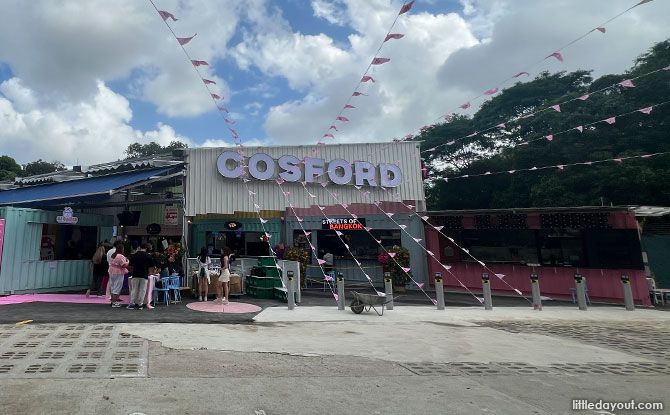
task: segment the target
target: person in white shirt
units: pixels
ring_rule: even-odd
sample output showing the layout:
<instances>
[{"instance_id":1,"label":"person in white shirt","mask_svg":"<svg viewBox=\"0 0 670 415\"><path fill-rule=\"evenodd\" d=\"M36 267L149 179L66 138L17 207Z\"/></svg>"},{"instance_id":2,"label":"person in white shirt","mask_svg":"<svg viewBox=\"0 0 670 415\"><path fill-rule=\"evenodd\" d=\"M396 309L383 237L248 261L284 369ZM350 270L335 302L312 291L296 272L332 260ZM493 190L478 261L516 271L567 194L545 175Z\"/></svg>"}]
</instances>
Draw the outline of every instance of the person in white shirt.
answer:
<instances>
[{"instance_id":1,"label":"person in white shirt","mask_svg":"<svg viewBox=\"0 0 670 415\"><path fill-rule=\"evenodd\" d=\"M210 279L209 276L209 268L211 264L211 260L207 253L207 248L202 248L199 256L198 257L198 285L200 296L198 301L207 301L208 291Z\"/></svg>"}]
</instances>

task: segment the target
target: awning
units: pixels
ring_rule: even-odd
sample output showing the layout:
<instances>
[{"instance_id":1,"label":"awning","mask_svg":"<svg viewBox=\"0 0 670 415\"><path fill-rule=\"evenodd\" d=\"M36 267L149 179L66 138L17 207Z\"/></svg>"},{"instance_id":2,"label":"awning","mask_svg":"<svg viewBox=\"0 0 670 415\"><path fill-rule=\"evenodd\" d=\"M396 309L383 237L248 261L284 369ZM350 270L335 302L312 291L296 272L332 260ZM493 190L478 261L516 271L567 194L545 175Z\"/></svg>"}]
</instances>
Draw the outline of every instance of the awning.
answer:
<instances>
[{"instance_id":1,"label":"awning","mask_svg":"<svg viewBox=\"0 0 670 415\"><path fill-rule=\"evenodd\" d=\"M182 170L178 167L164 167L162 168L116 174L57 183L52 184L0 191L0 205L22 205L54 201L64 199L73 200L85 197L108 196L121 189L134 185L141 184L149 180L165 178L169 177L171 172L176 173Z\"/></svg>"}]
</instances>

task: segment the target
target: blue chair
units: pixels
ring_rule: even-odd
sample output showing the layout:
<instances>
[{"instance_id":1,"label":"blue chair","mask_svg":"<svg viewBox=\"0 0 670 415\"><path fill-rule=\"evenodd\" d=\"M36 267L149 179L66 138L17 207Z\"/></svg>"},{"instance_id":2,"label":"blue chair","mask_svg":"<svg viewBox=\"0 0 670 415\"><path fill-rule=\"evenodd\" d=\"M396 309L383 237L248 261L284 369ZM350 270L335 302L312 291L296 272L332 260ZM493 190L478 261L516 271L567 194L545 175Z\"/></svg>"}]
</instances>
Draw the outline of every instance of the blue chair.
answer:
<instances>
[{"instance_id":1,"label":"blue chair","mask_svg":"<svg viewBox=\"0 0 670 415\"><path fill-rule=\"evenodd\" d=\"M155 286L153 292L153 301L155 305L158 303L159 295L162 294L163 301L162 301L165 305L169 305L170 298L169 277L164 277L159 279L161 287Z\"/></svg>"},{"instance_id":2,"label":"blue chair","mask_svg":"<svg viewBox=\"0 0 670 415\"><path fill-rule=\"evenodd\" d=\"M173 274L167 278L168 283L166 288L172 293L175 303L181 303L181 287L180 278L178 274Z\"/></svg>"}]
</instances>

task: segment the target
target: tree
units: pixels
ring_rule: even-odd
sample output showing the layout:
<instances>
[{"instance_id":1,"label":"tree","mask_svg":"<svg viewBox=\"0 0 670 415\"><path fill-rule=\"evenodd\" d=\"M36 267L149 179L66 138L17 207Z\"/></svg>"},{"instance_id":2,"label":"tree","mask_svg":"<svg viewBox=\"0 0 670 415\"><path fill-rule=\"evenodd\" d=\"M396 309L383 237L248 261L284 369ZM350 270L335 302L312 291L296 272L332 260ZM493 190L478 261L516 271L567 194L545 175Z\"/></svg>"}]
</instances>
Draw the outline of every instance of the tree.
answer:
<instances>
[{"instance_id":1,"label":"tree","mask_svg":"<svg viewBox=\"0 0 670 415\"><path fill-rule=\"evenodd\" d=\"M670 40L656 45L637 59L629 70L621 74L606 75L594 80L587 71L551 74L543 73L530 82L514 85L483 105L473 117L456 116L450 122L424 130L416 139L422 141L421 148L429 163L432 180L426 190L429 209L492 208L618 204L670 205L670 156L617 163L572 167L527 173L504 174L445 181L436 179L448 176L473 175L487 172L506 171L658 152L670 151L667 132L670 121L670 106L655 106L650 114L642 114L636 110L667 101L670 91L669 72L662 71L634 80L635 88L616 86L618 82L664 68L670 60ZM587 101L575 100L561 106L561 113L546 109L529 118L507 121L585 94L591 94ZM612 126L597 122L614 115L621 115ZM573 127L597 123L579 132ZM545 139L548 134L558 134L553 140ZM465 137L475 131L481 132L473 137ZM505 127L492 127L504 122Z\"/></svg>"},{"instance_id":2,"label":"tree","mask_svg":"<svg viewBox=\"0 0 670 415\"><path fill-rule=\"evenodd\" d=\"M125 152L127 159L146 157L154 155L166 154L170 154L173 150L187 148L187 144L177 141L171 141L167 146L163 146L153 141L147 144L135 143L128 146Z\"/></svg>"},{"instance_id":3,"label":"tree","mask_svg":"<svg viewBox=\"0 0 670 415\"><path fill-rule=\"evenodd\" d=\"M24 177L49 173L65 170L65 166L60 162L56 161L52 162L48 162L41 159L39 159L23 166L23 170L20 172L20 176Z\"/></svg>"},{"instance_id":4,"label":"tree","mask_svg":"<svg viewBox=\"0 0 670 415\"><path fill-rule=\"evenodd\" d=\"M5 155L0 156L0 181L13 180L21 171L21 167L12 157Z\"/></svg>"}]
</instances>

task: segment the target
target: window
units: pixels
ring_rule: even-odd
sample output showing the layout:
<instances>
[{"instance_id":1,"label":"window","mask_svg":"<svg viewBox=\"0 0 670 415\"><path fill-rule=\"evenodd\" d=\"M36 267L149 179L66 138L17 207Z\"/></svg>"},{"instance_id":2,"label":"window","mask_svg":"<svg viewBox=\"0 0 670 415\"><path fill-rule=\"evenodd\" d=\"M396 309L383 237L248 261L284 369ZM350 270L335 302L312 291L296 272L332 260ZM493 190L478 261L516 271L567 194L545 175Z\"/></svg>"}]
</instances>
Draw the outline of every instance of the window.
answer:
<instances>
[{"instance_id":1,"label":"window","mask_svg":"<svg viewBox=\"0 0 670 415\"><path fill-rule=\"evenodd\" d=\"M463 244L473 255L483 261L496 262L531 263L537 262L537 246L535 236L535 231L531 230L463 230L461 233Z\"/></svg>"},{"instance_id":2,"label":"window","mask_svg":"<svg viewBox=\"0 0 670 415\"><path fill-rule=\"evenodd\" d=\"M91 259L95 251L98 241L98 232L97 227L91 226L61 225L57 224L42 224L42 236L40 246L40 260L87 260Z\"/></svg>"},{"instance_id":3,"label":"window","mask_svg":"<svg viewBox=\"0 0 670 415\"><path fill-rule=\"evenodd\" d=\"M641 248L637 230L631 229L629 230L599 230L585 231L584 238L587 251L588 266L595 268L604 268L643 269L643 264L641 254Z\"/></svg>"},{"instance_id":4,"label":"window","mask_svg":"<svg viewBox=\"0 0 670 415\"><path fill-rule=\"evenodd\" d=\"M349 246L349 250L359 259L377 259L377 256L382 250L376 240L380 240L382 245L388 249L395 245L401 245L401 236L400 231L392 230L371 230L372 235L364 231L342 231L342 240ZM325 230L317 231L317 241L320 257L329 250L334 256L344 257L350 257L349 253L334 231Z\"/></svg>"},{"instance_id":5,"label":"window","mask_svg":"<svg viewBox=\"0 0 670 415\"><path fill-rule=\"evenodd\" d=\"M586 261L583 243L582 231L574 229L554 229L552 230L541 230L539 234L540 255L541 257L540 263L543 265L556 266L586 266Z\"/></svg>"}]
</instances>

